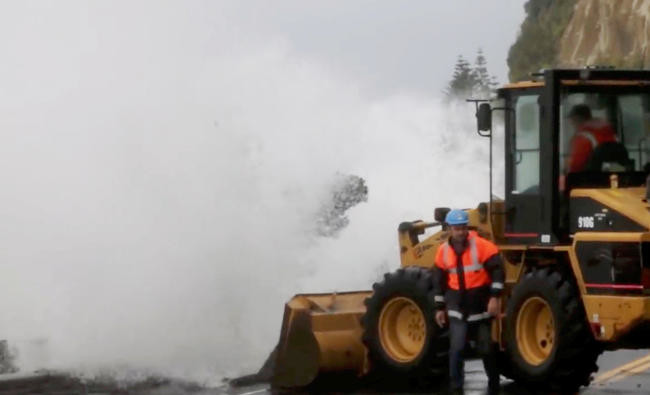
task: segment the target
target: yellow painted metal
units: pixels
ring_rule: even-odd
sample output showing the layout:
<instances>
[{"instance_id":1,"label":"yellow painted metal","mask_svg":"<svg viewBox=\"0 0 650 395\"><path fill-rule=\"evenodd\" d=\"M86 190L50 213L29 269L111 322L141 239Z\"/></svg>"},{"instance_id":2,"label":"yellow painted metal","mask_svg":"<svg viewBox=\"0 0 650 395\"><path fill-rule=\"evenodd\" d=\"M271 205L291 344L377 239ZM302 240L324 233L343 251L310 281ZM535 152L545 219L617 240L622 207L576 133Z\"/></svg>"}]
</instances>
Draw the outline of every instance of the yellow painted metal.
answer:
<instances>
[{"instance_id":1,"label":"yellow painted metal","mask_svg":"<svg viewBox=\"0 0 650 395\"><path fill-rule=\"evenodd\" d=\"M646 86L650 85L650 81L638 80L626 80L628 81L620 80L561 80L561 84L567 86L575 86L579 85L588 86ZM545 86L543 81L520 81L506 84L500 89L509 89L513 90Z\"/></svg>"},{"instance_id":2,"label":"yellow painted metal","mask_svg":"<svg viewBox=\"0 0 650 395\"><path fill-rule=\"evenodd\" d=\"M587 197L599 202L609 209L612 209L632 220L645 227L650 227L650 205L643 201L645 194L645 188L639 187L637 188L613 188L591 189L575 189L571 191L571 197Z\"/></svg>"},{"instance_id":3,"label":"yellow painted metal","mask_svg":"<svg viewBox=\"0 0 650 395\"><path fill-rule=\"evenodd\" d=\"M581 292L587 320L593 324L597 324L601 328L595 335L597 340L612 343L618 340L642 321L650 321L650 297L646 296L592 295L588 295L580 266L575 251L576 243L583 241L620 242L628 242L637 243L650 242L650 232L579 232L574 235L574 242L572 247L569 251L570 262L579 287Z\"/></svg>"},{"instance_id":4,"label":"yellow painted metal","mask_svg":"<svg viewBox=\"0 0 650 395\"><path fill-rule=\"evenodd\" d=\"M359 319L365 312L364 299L372 295L370 291L336 294L297 295L286 305L281 336L276 352L276 366L273 384L279 386L301 386L310 383L319 372L345 370L351 370L361 374L367 370L366 350L361 341L362 330ZM504 238L505 218L504 202L496 200L487 211L485 203L479 208L466 210L469 216L469 226L482 236L495 242L500 249L505 262L506 276L503 305L507 303L509 292L523 278L527 257L543 251L544 254L537 254L535 264L539 266L568 261L580 290L589 322L601 325L603 329L597 336L598 340L614 342L642 321L650 321L650 297L593 296L587 294L580 266L575 251L575 243L579 241L624 241L639 242L650 241L650 233L576 232L572 245L550 246L528 245L509 245ZM421 326L414 324L423 314L412 310L411 302L397 298L383 309L380 320L382 345L396 362L412 360L423 346L419 337ZM517 334L529 363L538 364L547 359L557 332L547 330L552 320L551 309L541 298L530 298L517 319ZM401 225L398 234L401 266L433 267L436 251L449 236L446 231L440 229L427 236L427 233L441 224L421 221ZM605 206L605 210L614 210L645 227L650 229L650 204L644 201L645 188L601 188L597 189L573 189L570 197L589 197ZM647 84L647 81L561 81L565 85L589 84L606 85L624 85ZM524 89L544 86L542 81L525 81L506 85L502 89ZM494 321L493 338L503 344L503 318Z\"/></svg>"},{"instance_id":5,"label":"yellow painted metal","mask_svg":"<svg viewBox=\"0 0 650 395\"><path fill-rule=\"evenodd\" d=\"M410 227L401 228L398 232L398 240L400 248L400 258L402 267L415 266L429 268L433 266L437 250L449 237L448 232L441 229L431 235L420 240L420 236L424 235L428 229L441 226L440 224L421 221L414 221ZM469 227L483 237L493 241L504 251L526 250L528 247L524 245L506 245L503 234L505 225L504 202L499 200L493 200L491 210L485 202L483 211L479 208L466 210L469 218ZM523 260L511 263L505 258L506 280L506 289L510 289L523 273ZM503 317L498 320L493 320L493 339L503 345ZM489 212L494 213L489 216Z\"/></svg>"},{"instance_id":6,"label":"yellow painted metal","mask_svg":"<svg viewBox=\"0 0 650 395\"><path fill-rule=\"evenodd\" d=\"M394 360L401 363L410 362L417 358L425 346L426 326L424 314L416 303L410 299L405 297L395 297L387 302L382 309L379 320L379 334L380 342L385 352Z\"/></svg>"},{"instance_id":7,"label":"yellow painted metal","mask_svg":"<svg viewBox=\"0 0 650 395\"><path fill-rule=\"evenodd\" d=\"M371 291L349 293L297 295L286 304L281 336L275 355L276 365L273 383L278 386L301 386L310 383L320 372L350 370L361 374L367 370L366 350L361 340L362 329L359 320L365 312L364 300L371 295ZM580 291L589 322L602 329L594 335L601 341L615 342L641 322L650 321L650 296L588 296L575 248L579 241L630 242L650 242L650 233L576 232L572 245L553 246L525 245L508 245L504 237L505 219L504 201L495 200L489 208L485 202L475 209L467 209L470 228L499 245L505 264L504 307L511 290L523 278L530 255L538 267L568 261ZM380 315L380 328L381 344L390 356L397 361L413 361L424 346L426 329L422 312L416 304L406 298L396 297L385 306ZM517 335L526 359L532 364L539 364L548 357L556 336L550 307L540 298L530 298L523 307L516 321ZM428 236L427 233L441 224L421 221L401 225L398 234L401 266L433 267L437 250L448 237L448 233L440 228ZM646 228L650 228L650 205L644 200L645 188L618 188L618 182L612 182L612 188L573 189L570 197L588 197L602 204L606 210L613 210ZM562 85L649 85L648 81L617 81L563 80ZM520 90L545 86L543 81L524 81L506 85L501 89ZM494 320L493 337L503 345L503 316L498 320Z\"/></svg>"},{"instance_id":8,"label":"yellow painted metal","mask_svg":"<svg viewBox=\"0 0 650 395\"><path fill-rule=\"evenodd\" d=\"M360 375L368 371L366 351L361 339L362 331L360 320L365 311L364 300L371 295L372 291L361 291L335 294L314 294L296 295L286 304L280 339L275 354L275 367L272 379L273 385L279 387L300 387L311 383L319 373L331 371L353 371ZM384 340L386 350L392 350L392 356L396 361L414 359L424 346L425 337L424 316L421 311L412 313L412 305L398 300L382 313L385 317L394 316L395 324L388 324L392 320L385 318ZM439 225L416 220L409 229L398 231L402 266L432 267L437 249L447 237L447 232L440 231L420 241L418 236L425 234L426 230ZM503 215L486 216L484 210L468 210L470 225L484 237L494 240L502 240L499 236L503 234ZM503 213L503 202L497 201L493 210Z\"/></svg>"},{"instance_id":9,"label":"yellow painted metal","mask_svg":"<svg viewBox=\"0 0 650 395\"><path fill-rule=\"evenodd\" d=\"M518 349L525 360L530 364L536 366L540 365L546 361L552 352L555 342L555 326L551 309L547 302L543 299L539 297L532 297L524 302L517 315L516 320L516 334L518 345Z\"/></svg>"},{"instance_id":10,"label":"yellow painted metal","mask_svg":"<svg viewBox=\"0 0 650 395\"><path fill-rule=\"evenodd\" d=\"M592 295L583 295L583 300L588 320L592 323L599 324L601 328L600 332L595 334L597 339L601 341L612 342L616 342L638 324L644 321L650 321L650 298L641 296Z\"/></svg>"},{"instance_id":11,"label":"yellow painted metal","mask_svg":"<svg viewBox=\"0 0 650 395\"><path fill-rule=\"evenodd\" d=\"M415 221L408 227L398 231L398 240L400 248L400 257L402 266L409 266L432 267L434 263L435 255L438 247L444 243L449 236L448 232L441 230L431 235L420 240L420 236L425 234L428 229L441 226L440 224L421 221ZM469 227L477 231L481 236L491 240L498 244L503 242L504 219L502 214L487 215L482 215L480 209L467 209L469 220ZM492 211L498 213L503 213L503 201L494 201Z\"/></svg>"},{"instance_id":12,"label":"yellow painted metal","mask_svg":"<svg viewBox=\"0 0 650 395\"><path fill-rule=\"evenodd\" d=\"M365 348L361 340L362 329L360 323L360 318L365 312L364 300L371 295L370 291L327 294L306 294L294 296L286 305L280 339L275 354L272 384L278 387L299 387L308 385L321 373L331 371L351 371L361 375L365 368Z\"/></svg>"},{"instance_id":13,"label":"yellow painted metal","mask_svg":"<svg viewBox=\"0 0 650 395\"><path fill-rule=\"evenodd\" d=\"M561 84L567 86L575 86L579 85L588 86L646 86L650 85L650 81L638 80L626 80L628 81L620 80L561 80ZM537 87L544 87L544 81L520 81L506 84L500 89L507 89L514 90Z\"/></svg>"},{"instance_id":14,"label":"yellow painted metal","mask_svg":"<svg viewBox=\"0 0 650 395\"><path fill-rule=\"evenodd\" d=\"M509 292L524 275L526 257L536 251L546 251L558 253L555 258L551 257L548 264L568 261L571 267L583 300L588 319L592 323L600 323L603 328L597 340L613 342L636 325L642 320L650 320L650 311L640 307L646 305L647 296L627 297L588 296L581 268L576 255L575 243L580 241L627 242L650 242L650 233L644 232L577 232L571 245L550 246L524 245L509 245L504 243L503 234L503 215L496 215L482 220L478 209L468 210L470 227L475 229L483 236L492 240L498 245L505 262L505 292L503 304L506 305ZM604 189L576 189L571 192L571 197L589 197L599 202L609 209L614 210L643 226L650 227L650 204L644 202L645 188L606 188ZM419 241L419 237L434 224L419 221L412 229L406 229L399 232L399 240L402 266L412 266L431 267L434 263L435 254L440 245L445 242L449 235L441 230ZM493 338L503 345L503 333L504 319L494 321ZM626 313L614 319L606 318L611 306L618 306L619 300L626 300L620 311ZM495 202L494 212L503 212L503 202Z\"/></svg>"},{"instance_id":15,"label":"yellow painted metal","mask_svg":"<svg viewBox=\"0 0 650 395\"><path fill-rule=\"evenodd\" d=\"M331 371L353 371L360 375L368 370L366 350L361 340L362 330L359 319L365 312L364 300L371 295L371 291L349 293L297 295L286 306L281 337L276 353L276 367L273 379L274 386L291 387L308 385L319 373ZM470 227L498 245L504 258L506 275L503 303L505 307L510 290L523 278L527 256L543 250L545 254L557 254L549 258L549 262L569 262L581 293L588 321L602 329L595 335L598 341L609 342L611 348L615 348L618 340L641 322L650 321L650 296L588 296L575 248L578 241L629 242L650 242L650 232L578 232L574 234L573 244L548 247L533 245L507 245L503 239L504 219L503 214L484 215L485 210L468 209ZM420 340L421 326L413 324L423 317L421 312L413 312L411 302L397 298L383 309L380 320L381 342L388 355L399 362L407 362L416 358L423 346L424 334ZM549 308L540 302L529 301L518 318L517 328L520 347L526 360L533 365L540 364L548 357L556 336L555 330L547 331L547 324L552 321ZM422 221L417 221L399 229L398 236L402 266L432 267L437 250L449 236L443 229L426 236L428 230L441 225ZM572 197L589 197L645 226L650 226L650 206L642 200L644 188L605 189L581 189L572 191ZM507 317L493 321L493 339L505 347L502 328ZM493 212L504 213L503 202L494 202ZM538 265L551 264L537 260Z\"/></svg>"},{"instance_id":16,"label":"yellow painted metal","mask_svg":"<svg viewBox=\"0 0 650 395\"><path fill-rule=\"evenodd\" d=\"M576 282L580 291L581 295L586 295L586 289L583 275L579 263L576 253L575 246L575 242L580 239L580 234L576 233L574 237L574 242L572 248L568 252L569 261L575 278L576 278Z\"/></svg>"},{"instance_id":17,"label":"yellow painted metal","mask_svg":"<svg viewBox=\"0 0 650 395\"><path fill-rule=\"evenodd\" d=\"M583 80L561 80L561 84L567 86L575 86L579 85L586 86L646 86L650 85L650 81L642 80L590 80L587 79Z\"/></svg>"},{"instance_id":18,"label":"yellow painted metal","mask_svg":"<svg viewBox=\"0 0 650 395\"><path fill-rule=\"evenodd\" d=\"M518 82L510 83L504 85L501 89L511 89L515 90L525 88L539 87L543 87L544 86L544 82L540 81L522 81Z\"/></svg>"}]
</instances>

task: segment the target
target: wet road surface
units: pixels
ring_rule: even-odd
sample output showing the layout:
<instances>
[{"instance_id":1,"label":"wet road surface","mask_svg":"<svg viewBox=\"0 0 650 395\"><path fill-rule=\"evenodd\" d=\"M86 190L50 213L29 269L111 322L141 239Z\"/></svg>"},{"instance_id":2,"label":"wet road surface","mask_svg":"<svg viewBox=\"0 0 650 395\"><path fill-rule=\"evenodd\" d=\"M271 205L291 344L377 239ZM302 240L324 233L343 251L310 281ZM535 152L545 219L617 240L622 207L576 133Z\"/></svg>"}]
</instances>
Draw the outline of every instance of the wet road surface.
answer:
<instances>
[{"instance_id":1,"label":"wet road surface","mask_svg":"<svg viewBox=\"0 0 650 395\"><path fill-rule=\"evenodd\" d=\"M127 386L112 383L82 382L77 379L61 374L40 372L42 373L20 373L0 376L0 394L135 394L168 395L192 394L207 395L248 395L279 394L279 392L271 390L268 384L247 385L238 387L226 384L218 387L206 388L193 383L175 382L163 379L150 379ZM597 395L650 394L650 351L642 351L621 351L604 353L599 360L599 370L590 386L581 390L580 394L589 395ZM480 361L468 361L466 365L466 395L476 395L485 393L487 380ZM329 385L327 389L312 388L308 391L296 392L282 392L281 394L322 393L349 393L354 394L401 393L405 394L412 393L405 389L384 391L380 388L368 389L343 385L339 387ZM502 379L502 394L507 395L537 395L545 392L533 392L519 387L513 382ZM446 393L443 387L438 390L428 391L428 393Z\"/></svg>"},{"instance_id":2,"label":"wet road surface","mask_svg":"<svg viewBox=\"0 0 650 395\"><path fill-rule=\"evenodd\" d=\"M594 376L594 380L590 386L582 389L579 393L584 395L627 394L650 394L650 353L647 349L640 351L628 351L606 352L598 360L599 372ZM487 379L484 373L481 361L467 361L466 368L465 395L477 395L486 393ZM215 394L242 395L253 395L274 394L267 385L258 385L239 388L225 387L216 390ZM542 394L545 392L532 392L518 386L514 383L502 378L502 394L507 395L535 395ZM381 393L381 390L357 390L349 391L342 387L339 392L352 393ZM442 387L438 393L445 394L446 390ZM405 389L404 394L411 393ZM385 393L395 393L393 390Z\"/></svg>"}]
</instances>

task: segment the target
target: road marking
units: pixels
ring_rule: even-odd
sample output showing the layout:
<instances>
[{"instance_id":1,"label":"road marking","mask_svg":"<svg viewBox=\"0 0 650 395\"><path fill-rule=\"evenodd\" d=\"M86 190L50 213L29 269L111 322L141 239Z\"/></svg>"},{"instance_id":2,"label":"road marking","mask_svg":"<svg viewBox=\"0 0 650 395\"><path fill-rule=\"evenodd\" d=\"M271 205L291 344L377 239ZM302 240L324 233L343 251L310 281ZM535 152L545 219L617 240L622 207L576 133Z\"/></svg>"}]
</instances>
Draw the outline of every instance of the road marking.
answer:
<instances>
[{"instance_id":1,"label":"road marking","mask_svg":"<svg viewBox=\"0 0 650 395\"><path fill-rule=\"evenodd\" d=\"M630 370L629 372L632 374L635 374L643 372L646 370L648 370L650 367L650 362L645 364ZM622 380L622 377L621 378Z\"/></svg>"},{"instance_id":2,"label":"road marking","mask_svg":"<svg viewBox=\"0 0 650 395\"><path fill-rule=\"evenodd\" d=\"M617 382L622 380L630 376L632 376L636 374L641 373L649 369L650 369L650 362L649 362L622 372L618 375L610 379L608 382L611 383Z\"/></svg>"},{"instance_id":3,"label":"road marking","mask_svg":"<svg viewBox=\"0 0 650 395\"><path fill-rule=\"evenodd\" d=\"M265 389L258 390L244 393L238 394L239 395L250 395L260 393L267 391L266 387Z\"/></svg>"},{"instance_id":4,"label":"road marking","mask_svg":"<svg viewBox=\"0 0 650 395\"><path fill-rule=\"evenodd\" d=\"M650 354L645 356L613 369L596 376L593 382L595 384L600 384L609 381L615 382L621 380L626 377L635 374L642 372L650 368Z\"/></svg>"}]
</instances>

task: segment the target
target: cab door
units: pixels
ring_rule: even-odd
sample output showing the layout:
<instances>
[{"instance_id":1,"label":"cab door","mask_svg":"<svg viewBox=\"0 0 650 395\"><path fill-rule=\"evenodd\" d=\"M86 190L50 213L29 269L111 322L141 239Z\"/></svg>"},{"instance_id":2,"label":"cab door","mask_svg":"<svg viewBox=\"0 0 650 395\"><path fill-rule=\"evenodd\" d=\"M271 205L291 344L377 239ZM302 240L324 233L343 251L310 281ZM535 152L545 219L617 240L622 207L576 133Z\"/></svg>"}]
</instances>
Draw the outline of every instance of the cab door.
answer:
<instances>
[{"instance_id":1,"label":"cab door","mask_svg":"<svg viewBox=\"0 0 650 395\"><path fill-rule=\"evenodd\" d=\"M540 110L540 89L529 89L512 93L509 99L508 114L506 118L506 197L505 201L506 215L505 238L509 244L535 244L539 242L549 242L540 239L542 204L540 184L540 178L542 162L540 138L541 133Z\"/></svg>"}]
</instances>

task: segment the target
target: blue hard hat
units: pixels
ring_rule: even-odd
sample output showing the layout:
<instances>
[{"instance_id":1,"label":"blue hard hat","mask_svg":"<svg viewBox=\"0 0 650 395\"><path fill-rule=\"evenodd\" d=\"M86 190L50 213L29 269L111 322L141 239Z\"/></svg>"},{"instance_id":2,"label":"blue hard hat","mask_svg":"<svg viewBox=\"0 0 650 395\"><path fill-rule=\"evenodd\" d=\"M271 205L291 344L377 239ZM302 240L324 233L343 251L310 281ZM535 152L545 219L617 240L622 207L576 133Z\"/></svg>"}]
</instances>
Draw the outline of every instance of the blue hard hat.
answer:
<instances>
[{"instance_id":1,"label":"blue hard hat","mask_svg":"<svg viewBox=\"0 0 650 395\"><path fill-rule=\"evenodd\" d=\"M469 221L467 212L463 210L455 209L448 212L445 219L445 222L450 225L467 225Z\"/></svg>"}]
</instances>

